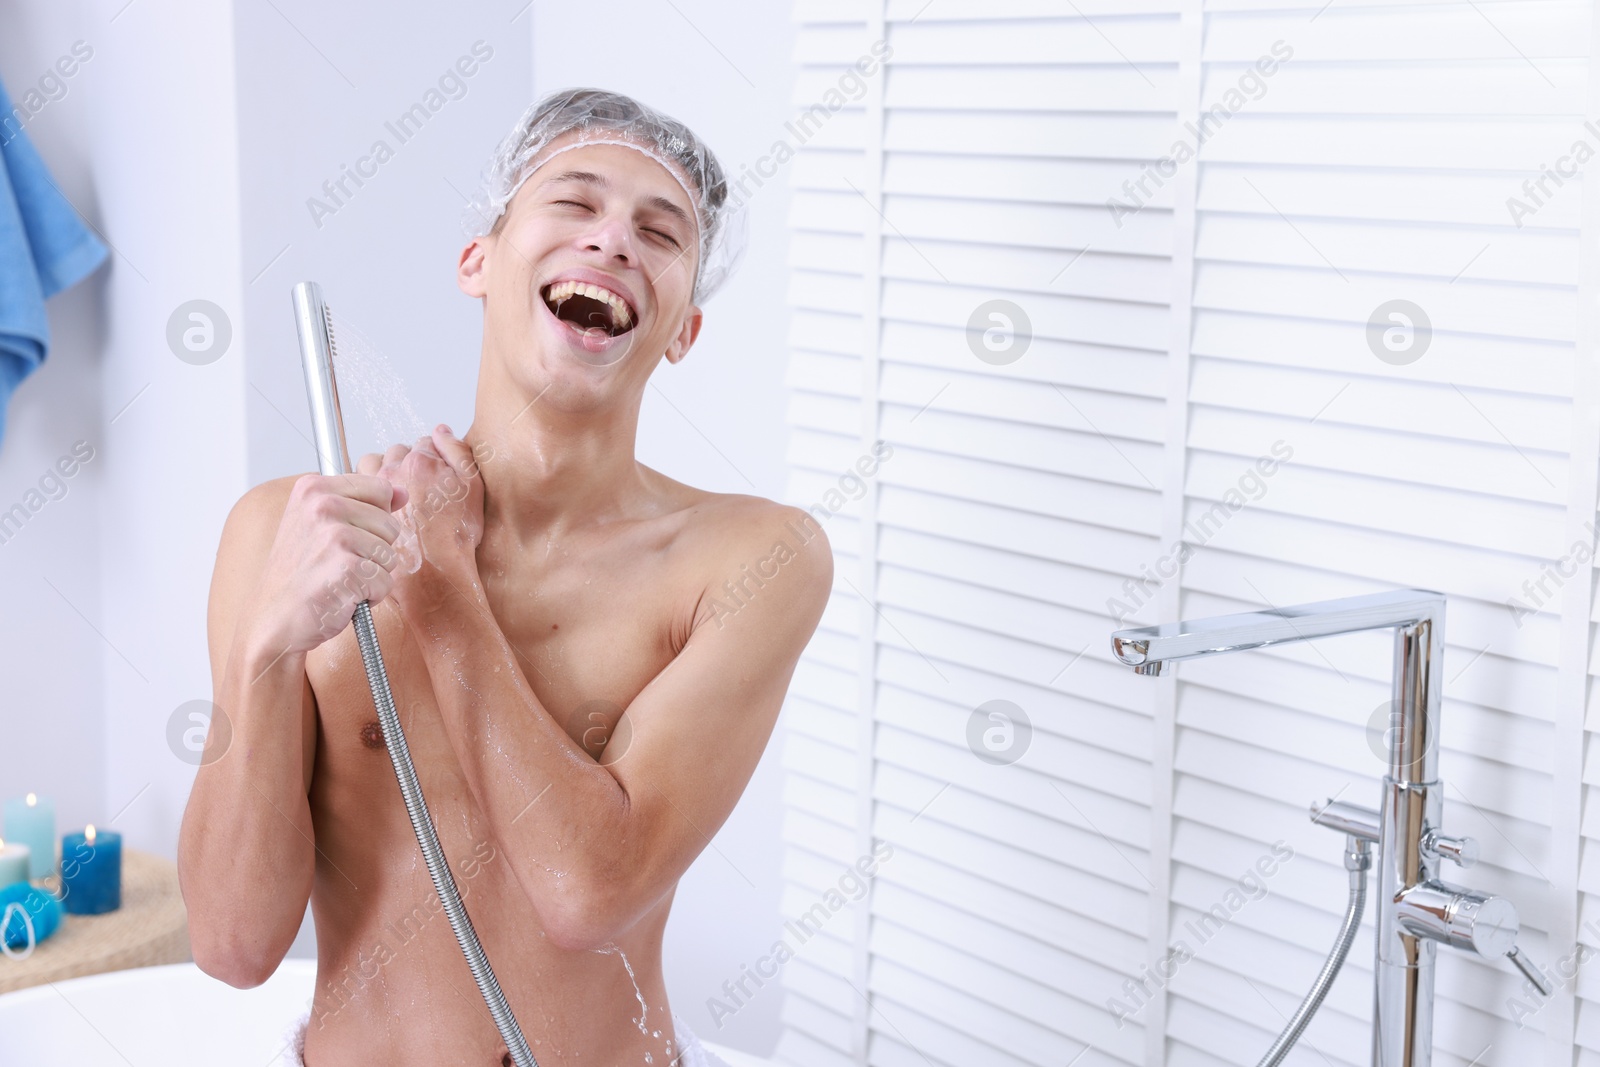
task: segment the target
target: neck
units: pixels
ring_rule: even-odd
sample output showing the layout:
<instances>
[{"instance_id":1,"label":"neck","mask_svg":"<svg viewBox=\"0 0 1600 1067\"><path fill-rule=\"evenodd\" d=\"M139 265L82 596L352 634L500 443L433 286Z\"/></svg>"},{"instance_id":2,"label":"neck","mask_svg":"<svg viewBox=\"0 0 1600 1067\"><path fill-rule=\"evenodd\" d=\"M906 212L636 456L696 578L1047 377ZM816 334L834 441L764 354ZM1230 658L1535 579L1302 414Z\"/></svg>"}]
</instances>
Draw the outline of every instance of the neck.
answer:
<instances>
[{"instance_id":1,"label":"neck","mask_svg":"<svg viewBox=\"0 0 1600 1067\"><path fill-rule=\"evenodd\" d=\"M473 423L462 439L474 450L484 487L485 540L494 532L525 544L581 526L624 515L645 484L634 454L641 395L630 404L607 405L580 411L562 410L556 399L561 382L542 384L530 394L502 376L481 376Z\"/></svg>"}]
</instances>

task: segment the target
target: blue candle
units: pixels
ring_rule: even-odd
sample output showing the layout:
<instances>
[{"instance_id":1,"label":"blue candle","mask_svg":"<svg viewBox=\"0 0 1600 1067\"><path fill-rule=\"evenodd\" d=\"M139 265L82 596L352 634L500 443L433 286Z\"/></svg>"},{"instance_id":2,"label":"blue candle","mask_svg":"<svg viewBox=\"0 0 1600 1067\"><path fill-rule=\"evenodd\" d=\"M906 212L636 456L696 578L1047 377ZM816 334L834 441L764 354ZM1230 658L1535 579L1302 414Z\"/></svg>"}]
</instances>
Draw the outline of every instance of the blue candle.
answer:
<instances>
[{"instance_id":1,"label":"blue candle","mask_svg":"<svg viewBox=\"0 0 1600 1067\"><path fill-rule=\"evenodd\" d=\"M72 914L99 914L115 910L121 906L121 834L109 831L97 832L91 823L83 833L67 833L62 839L61 880L62 903L66 912Z\"/></svg>"},{"instance_id":2,"label":"blue candle","mask_svg":"<svg viewBox=\"0 0 1600 1067\"><path fill-rule=\"evenodd\" d=\"M55 869L55 814L52 800L29 793L26 797L5 800L3 812L3 827L0 836L13 843L27 845L31 851L29 878L41 878L53 873Z\"/></svg>"}]
</instances>

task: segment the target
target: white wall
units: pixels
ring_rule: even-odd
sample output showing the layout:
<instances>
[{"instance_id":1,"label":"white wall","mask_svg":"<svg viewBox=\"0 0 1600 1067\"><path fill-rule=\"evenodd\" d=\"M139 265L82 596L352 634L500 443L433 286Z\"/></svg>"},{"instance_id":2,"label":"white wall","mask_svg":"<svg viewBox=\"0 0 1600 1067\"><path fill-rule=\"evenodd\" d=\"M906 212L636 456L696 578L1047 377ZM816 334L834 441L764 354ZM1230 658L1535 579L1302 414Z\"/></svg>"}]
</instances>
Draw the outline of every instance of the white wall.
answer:
<instances>
[{"instance_id":1,"label":"white wall","mask_svg":"<svg viewBox=\"0 0 1600 1067\"><path fill-rule=\"evenodd\" d=\"M471 421L481 334L480 304L457 290L453 270L465 238L458 227L464 196L471 196L483 161L528 103L530 88L530 14L512 5L481 0L462 4L238 4L241 161L246 330L255 343L249 365L248 399L251 483L315 468L289 296L290 287L301 280L319 281L337 320L360 329L393 367L401 390L428 428L440 421L462 428ZM464 55L474 71L416 134L403 143L386 125L420 101ZM395 154L348 197L324 192L324 183L338 180L381 139ZM357 403L346 403L352 457L385 446ZM308 204L313 198L336 209L317 218Z\"/></svg>"},{"instance_id":2,"label":"white wall","mask_svg":"<svg viewBox=\"0 0 1600 1067\"><path fill-rule=\"evenodd\" d=\"M180 361L166 344L168 317L180 303L199 297L236 310L240 296L232 25L226 8L197 12L159 0L119 14L119 4L69 8L7 5L2 72L18 96L79 39L94 51L68 81L66 94L36 114L26 127L67 196L112 249L111 259L88 282L51 301L54 352L13 401L3 460L11 488L80 436L96 451L65 499L48 507L10 545L0 571L7 588L6 676L18 680L20 700L8 702L6 718L26 741L28 761L8 760L1 792L8 796L27 789L56 796L60 829L92 821L124 832L130 846L171 856L193 771L167 745L168 720L179 704L211 694L203 623L209 567L226 510L245 488L243 335L208 367ZM184 62L151 63L174 48L182 41Z\"/></svg>"},{"instance_id":3,"label":"white wall","mask_svg":"<svg viewBox=\"0 0 1600 1067\"><path fill-rule=\"evenodd\" d=\"M27 783L13 778L22 765L10 760L3 793L32 789L57 796L61 828L91 821L123 831L131 845L170 856L192 771L166 745L167 720L178 704L210 694L204 635L206 569L194 563L212 556L226 509L244 488L242 336L217 362L202 368L180 361L166 345L167 317L183 301L202 296L227 307L238 305L237 181L233 149L231 25L225 8L199 14L159 0L119 16L115 5L70 9L36 5L7 14L5 73L13 93L23 91L79 39L94 51L67 83L68 93L35 115L27 128L75 206L112 248L112 259L87 283L53 300L50 311L59 344L45 367L19 389L3 456L13 484L80 436L94 445L95 457L74 482L67 498L39 515L12 544L3 571L10 595L5 625L20 631L5 644L9 675L27 687L7 712L31 738ZM188 49L185 62L150 63L177 39Z\"/></svg>"},{"instance_id":4,"label":"white wall","mask_svg":"<svg viewBox=\"0 0 1600 1067\"><path fill-rule=\"evenodd\" d=\"M117 13L111 4L91 12L106 42L100 53L92 131L94 172L108 240L119 250L110 278L101 387L103 408L110 413L102 494L104 734L107 746L106 807L129 806L117 823L127 844L171 857L194 769L169 747L166 727L178 706L212 695L204 619L210 568L226 513L245 488L244 387L248 341L237 321L242 294L233 25L226 6L203 9L169 0ZM168 320L178 306L196 298L212 301L234 322L229 348L211 364L195 365L179 359L167 344ZM187 62L153 62L150 57L172 54L179 41Z\"/></svg>"},{"instance_id":5,"label":"white wall","mask_svg":"<svg viewBox=\"0 0 1600 1067\"><path fill-rule=\"evenodd\" d=\"M0 760L0 796L11 797L32 791L54 796L61 825L78 825L114 814L105 805L102 659L99 544L106 462L106 414L102 409L100 377L108 273L104 266L93 277L48 302L52 345L45 364L20 386L10 400L6 434L0 448L0 508L9 508L37 486L41 474L80 439L94 446L97 457L67 482L67 495L46 505L0 552L0 656L7 685L0 715L9 751L29 756ZM24 127L65 195L99 226L101 209L92 156L95 150L90 124L95 87L104 83L105 69L91 61L64 82L66 92L44 106ZM88 18L74 7L0 2L0 74L14 98L33 87L79 39L104 45Z\"/></svg>"}]
</instances>

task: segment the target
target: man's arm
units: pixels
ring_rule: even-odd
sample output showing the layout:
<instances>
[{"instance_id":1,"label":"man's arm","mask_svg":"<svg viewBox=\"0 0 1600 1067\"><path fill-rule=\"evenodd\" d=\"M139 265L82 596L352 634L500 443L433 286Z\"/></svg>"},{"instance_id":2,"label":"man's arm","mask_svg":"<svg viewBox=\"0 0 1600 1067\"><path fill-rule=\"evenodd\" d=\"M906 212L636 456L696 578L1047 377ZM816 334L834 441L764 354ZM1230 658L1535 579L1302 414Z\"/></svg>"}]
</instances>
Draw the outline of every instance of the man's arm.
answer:
<instances>
[{"instance_id":1,"label":"man's arm","mask_svg":"<svg viewBox=\"0 0 1600 1067\"><path fill-rule=\"evenodd\" d=\"M196 963L207 973L239 988L258 985L273 973L298 932L313 885L316 851L308 796L316 757L316 704L305 669L307 652L346 629L356 602L382 600L392 586L393 542L401 529L388 513L407 498L376 477L303 475L269 482L250 490L230 512L218 550L207 612L215 715L180 829L178 868ZM230 730L217 727L224 714Z\"/></svg>"},{"instance_id":2,"label":"man's arm","mask_svg":"<svg viewBox=\"0 0 1600 1067\"><path fill-rule=\"evenodd\" d=\"M571 739L530 689L513 650L489 609L469 556L441 575L451 589L432 600L433 611L413 621L451 742L469 785L520 882L556 944L572 949L600 947L626 929L666 895L724 822L741 796L768 741L798 658L820 619L832 582L832 551L816 522L799 509L765 504L727 535L720 554L726 572L707 576L707 594L747 578L741 564L764 579L737 610L711 610L706 595L684 649L632 701L611 736L627 740L607 747L598 763Z\"/></svg>"},{"instance_id":3,"label":"man's arm","mask_svg":"<svg viewBox=\"0 0 1600 1067\"><path fill-rule=\"evenodd\" d=\"M274 971L296 936L310 894L314 869L313 828L307 796L315 754L315 704L305 669L305 653L270 647L248 623L251 601L294 479L281 479L253 488L231 510L219 545L208 604L208 636L215 702L232 728L227 751L218 758L215 748L228 736L214 725L183 816L179 844L179 875L190 924L193 954L201 970L239 988L257 985Z\"/></svg>"}]
</instances>

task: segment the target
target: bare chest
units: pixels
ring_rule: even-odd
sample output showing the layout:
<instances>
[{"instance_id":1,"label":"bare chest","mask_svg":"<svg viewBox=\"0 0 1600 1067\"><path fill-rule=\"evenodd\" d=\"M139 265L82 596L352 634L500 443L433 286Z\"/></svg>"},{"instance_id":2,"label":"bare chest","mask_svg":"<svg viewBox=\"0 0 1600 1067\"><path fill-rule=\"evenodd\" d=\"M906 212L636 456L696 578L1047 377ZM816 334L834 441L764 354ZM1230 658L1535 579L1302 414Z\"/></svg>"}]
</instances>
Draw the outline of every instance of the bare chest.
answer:
<instances>
[{"instance_id":1,"label":"bare chest","mask_svg":"<svg viewBox=\"0 0 1600 1067\"><path fill-rule=\"evenodd\" d=\"M698 596L687 579L646 552L631 552L597 552L579 559L503 560L490 553L479 556L484 598L507 644L505 659L493 669L519 672L542 707L578 745L598 760L629 702L672 660L688 636ZM387 758L353 627L308 655L307 670L319 706L319 772L360 768L373 761L388 774ZM472 687L477 680L461 676L430 677L417 642L391 601L374 606L373 616L393 695L415 759L432 757L439 770L453 777L460 774L438 715L438 687L453 685Z\"/></svg>"}]
</instances>

